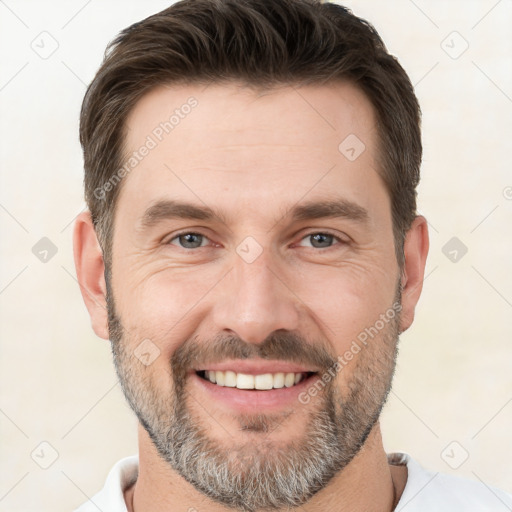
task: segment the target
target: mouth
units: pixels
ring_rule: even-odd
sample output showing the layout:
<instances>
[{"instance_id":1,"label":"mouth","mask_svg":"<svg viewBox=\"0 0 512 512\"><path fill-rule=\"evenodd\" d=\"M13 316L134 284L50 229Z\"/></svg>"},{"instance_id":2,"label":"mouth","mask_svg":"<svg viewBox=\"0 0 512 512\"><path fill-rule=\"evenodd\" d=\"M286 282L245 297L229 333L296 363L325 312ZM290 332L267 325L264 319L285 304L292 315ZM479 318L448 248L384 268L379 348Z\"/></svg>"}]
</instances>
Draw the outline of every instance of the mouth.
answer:
<instances>
[{"instance_id":1,"label":"mouth","mask_svg":"<svg viewBox=\"0 0 512 512\"><path fill-rule=\"evenodd\" d=\"M193 370L190 374L190 380L199 397L204 397L204 404L212 404L216 409L220 408L232 411L252 414L264 411L277 411L286 408L302 406L299 400L300 393L304 392L320 378L320 371L291 363L274 361L239 360L215 364Z\"/></svg>"},{"instance_id":2,"label":"mouth","mask_svg":"<svg viewBox=\"0 0 512 512\"><path fill-rule=\"evenodd\" d=\"M202 370L195 372L199 377L221 387L226 387L235 388L241 390L270 390L275 389L290 388L309 378L317 372L288 372L264 373L258 374L240 373L230 370L226 371L214 370Z\"/></svg>"}]
</instances>

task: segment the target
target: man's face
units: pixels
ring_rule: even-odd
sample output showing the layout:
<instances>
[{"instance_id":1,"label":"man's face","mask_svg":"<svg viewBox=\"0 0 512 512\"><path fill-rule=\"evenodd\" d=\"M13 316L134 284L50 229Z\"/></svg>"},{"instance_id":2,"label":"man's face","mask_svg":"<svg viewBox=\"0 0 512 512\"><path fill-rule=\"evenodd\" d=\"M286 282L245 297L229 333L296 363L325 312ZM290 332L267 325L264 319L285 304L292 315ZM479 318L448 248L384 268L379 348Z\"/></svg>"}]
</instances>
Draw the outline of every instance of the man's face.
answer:
<instances>
[{"instance_id":1,"label":"man's face","mask_svg":"<svg viewBox=\"0 0 512 512\"><path fill-rule=\"evenodd\" d=\"M192 484L218 501L250 510L303 504L353 458L375 424L392 380L399 327L396 303L399 299L400 274L395 255L389 195L378 173L376 120L370 102L351 84L331 86L276 89L263 95L232 85L158 87L140 100L126 122L127 156L147 144L148 136L157 143L123 181L115 216L111 283L109 287L109 325L117 369L127 398L163 458ZM184 109L169 134L156 129L193 96L198 104ZM239 387L275 387L260 390L232 387L235 381Z\"/></svg>"}]
</instances>

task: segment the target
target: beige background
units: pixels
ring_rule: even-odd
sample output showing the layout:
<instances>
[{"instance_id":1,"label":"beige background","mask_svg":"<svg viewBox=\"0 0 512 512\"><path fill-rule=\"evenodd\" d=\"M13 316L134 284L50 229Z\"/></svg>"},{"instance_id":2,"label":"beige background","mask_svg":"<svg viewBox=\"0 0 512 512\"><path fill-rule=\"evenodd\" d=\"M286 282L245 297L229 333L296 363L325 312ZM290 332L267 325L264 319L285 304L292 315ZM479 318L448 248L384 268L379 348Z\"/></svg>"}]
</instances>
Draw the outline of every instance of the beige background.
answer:
<instances>
[{"instance_id":1,"label":"beige background","mask_svg":"<svg viewBox=\"0 0 512 512\"><path fill-rule=\"evenodd\" d=\"M106 43L122 28L169 5L167 1L45 1L7 0L0 2L0 103L1 185L0 196L1 250L0 297L2 342L0 364L0 511L70 511L99 490L109 469L119 458L136 452L136 422L122 396L112 367L109 344L94 337L75 277L71 241L73 219L82 209L82 164L77 132L78 114L84 90L99 65ZM366 0L346 2L358 15L371 20L410 74L423 108L425 153L419 197L420 211L428 217L431 228L431 247L424 290L414 326L403 336L394 390L382 418L386 450L409 452L429 469L465 476L512 492L511 442L512 406L512 291L511 262L512 178L510 152L512 101L512 3L508 0L450 1ZM43 237L49 238L59 251L44 264L32 253L33 246ZM469 249L455 264L443 252L444 245L455 236ZM53 462L54 449L59 457L46 469L39 467ZM53 55L44 54L59 44Z\"/></svg>"}]
</instances>

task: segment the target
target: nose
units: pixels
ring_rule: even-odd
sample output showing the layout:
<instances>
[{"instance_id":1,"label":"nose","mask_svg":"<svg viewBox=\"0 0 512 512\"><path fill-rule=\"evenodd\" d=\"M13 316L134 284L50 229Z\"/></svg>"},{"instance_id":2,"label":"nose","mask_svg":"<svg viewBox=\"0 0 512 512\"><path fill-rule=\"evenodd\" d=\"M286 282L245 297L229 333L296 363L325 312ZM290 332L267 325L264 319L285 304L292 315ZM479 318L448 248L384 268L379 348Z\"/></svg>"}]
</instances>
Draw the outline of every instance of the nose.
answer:
<instances>
[{"instance_id":1,"label":"nose","mask_svg":"<svg viewBox=\"0 0 512 512\"><path fill-rule=\"evenodd\" d=\"M216 332L227 332L235 334L247 343L260 344L273 332L280 329L289 330L296 330L299 325L299 312L297 308L299 300L288 286L284 275L272 266L269 258L265 251L256 260L249 264L235 254L234 261L234 267L224 280L216 298L213 316Z\"/></svg>"}]
</instances>

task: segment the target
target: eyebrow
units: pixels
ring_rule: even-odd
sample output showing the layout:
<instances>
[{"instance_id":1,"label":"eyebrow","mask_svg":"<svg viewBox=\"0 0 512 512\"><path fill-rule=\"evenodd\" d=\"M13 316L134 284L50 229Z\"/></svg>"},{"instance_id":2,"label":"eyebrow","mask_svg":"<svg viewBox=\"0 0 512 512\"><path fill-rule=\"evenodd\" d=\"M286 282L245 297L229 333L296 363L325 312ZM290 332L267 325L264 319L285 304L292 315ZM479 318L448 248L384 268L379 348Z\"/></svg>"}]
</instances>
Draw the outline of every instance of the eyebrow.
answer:
<instances>
[{"instance_id":1,"label":"eyebrow","mask_svg":"<svg viewBox=\"0 0 512 512\"><path fill-rule=\"evenodd\" d=\"M197 205L181 201L164 199L158 201L146 209L139 222L140 230L148 229L158 225L161 221L176 219L209 221L218 220L227 225L226 217L222 213L204 205ZM276 224L288 217L294 222L326 218L343 218L366 224L369 218L368 210L355 203L344 199L333 200L315 201L295 206L282 217Z\"/></svg>"},{"instance_id":2,"label":"eyebrow","mask_svg":"<svg viewBox=\"0 0 512 512\"><path fill-rule=\"evenodd\" d=\"M147 208L140 220L139 224L141 229L147 229L151 228L165 220L179 219L190 220L207 220L209 221L217 219L226 224L225 218L219 213L204 204L200 206L185 202L174 200L160 200Z\"/></svg>"},{"instance_id":3,"label":"eyebrow","mask_svg":"<svg viewBox=\"0 0 512 512\"><path fill-rule=\"evenodd\" d=\"M297 221L311 220L325 218L344 218L362 223L366 223L369 219L369 215L367 210L354 202L343 199L319 201L306 203L295 207L287 214L291 216L292 220Z\"/></svg>"}]
</instances>

